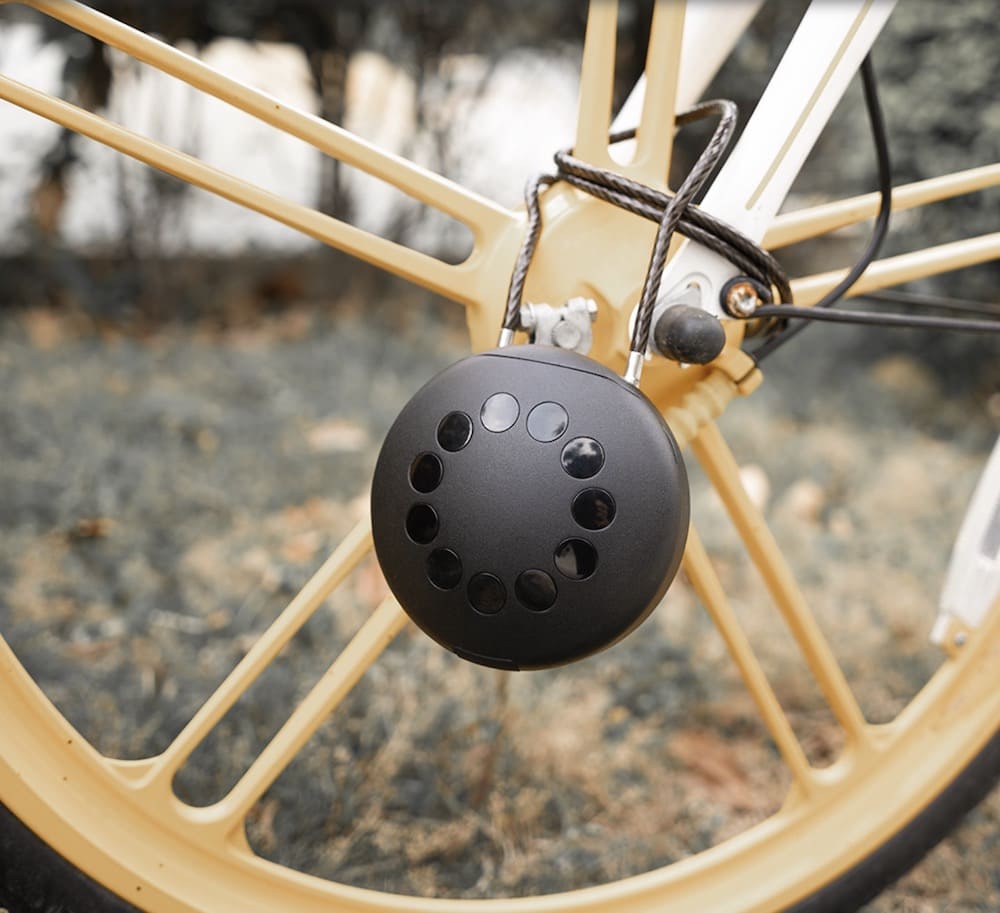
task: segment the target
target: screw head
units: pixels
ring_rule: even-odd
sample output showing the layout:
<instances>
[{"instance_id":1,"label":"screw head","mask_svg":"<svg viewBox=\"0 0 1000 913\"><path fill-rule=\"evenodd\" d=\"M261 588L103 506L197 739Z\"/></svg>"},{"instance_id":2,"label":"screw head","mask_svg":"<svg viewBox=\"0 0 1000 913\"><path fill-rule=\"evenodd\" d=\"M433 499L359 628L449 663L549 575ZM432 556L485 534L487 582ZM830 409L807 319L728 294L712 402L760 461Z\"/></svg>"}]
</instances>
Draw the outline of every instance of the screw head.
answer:
<instances>
[{"instance_id":1,"label":"screw head","mask_svg":"<svg viewBox=\"0 0 1000 913\"><path fill-rule=\"evenodd\" d=\"M748 281L734 283L726 292L726 310L732 315L745 318L753 316L757 309L762 303L760 297L754 284Z\"/></svg>"}]
</instances>

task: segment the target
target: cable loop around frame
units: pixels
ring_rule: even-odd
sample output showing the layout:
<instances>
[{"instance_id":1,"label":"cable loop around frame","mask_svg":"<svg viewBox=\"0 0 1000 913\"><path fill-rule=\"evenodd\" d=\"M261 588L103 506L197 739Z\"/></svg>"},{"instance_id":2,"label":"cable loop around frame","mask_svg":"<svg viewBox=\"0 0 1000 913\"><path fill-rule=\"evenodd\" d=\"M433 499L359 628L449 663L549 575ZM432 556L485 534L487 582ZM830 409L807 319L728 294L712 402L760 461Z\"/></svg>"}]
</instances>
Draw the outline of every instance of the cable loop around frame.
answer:
<instances>
[{"instance_id":1,"label":"cable loop around frame","mask_svg":"<svg viewBox=\"0 0 1000 913\"><path fill-rule=\"evenodd\" d=\"M590 195L659 224L647 272L631 342L631 351L644 353L648 342L652 313L670 242L675 231L723 256L743 272L765 285L776 289L779 300L790 303L792 295L788 277L775 258L733 227L701 210L692 202L726 150L736 129L737 109L732 101L716 100L702 103L678 115L675 123L681 127L714 114L719 116L719 123L710 141L676 194L661 192L610 170L596 167L578 159L568 149L555 153L556 173L536 176L527 183L525 193L528 227L512 273L503 325L502 339L509 340L519 325L525 281L541 230L540 190L560 179ZM608 141L613 144L635 137L636 129L611 134Z\"/></svg>"}]
</instances>

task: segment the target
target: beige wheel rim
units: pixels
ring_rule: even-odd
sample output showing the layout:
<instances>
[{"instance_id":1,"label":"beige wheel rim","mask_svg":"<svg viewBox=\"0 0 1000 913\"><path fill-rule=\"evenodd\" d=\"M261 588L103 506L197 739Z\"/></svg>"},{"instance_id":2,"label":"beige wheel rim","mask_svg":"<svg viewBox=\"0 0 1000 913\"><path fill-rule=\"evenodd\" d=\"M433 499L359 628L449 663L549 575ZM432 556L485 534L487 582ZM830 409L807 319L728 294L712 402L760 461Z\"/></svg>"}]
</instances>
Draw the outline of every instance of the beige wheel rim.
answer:
<instances>
[{"instance_id":1,"label":"beige wheel rim","mask_svg":"<svg viewBox=\"0 0 1000 913\"><path fill-rule=\"evenodd\" d=\"M170 788L175 772L295 632L371 548L370 530L364 522L353 531L161 756L139 762L104 759L72 729L26 674L7 645L0 641L0 731L9 734L0 748L0 800L61 855L120 896L149 911L357 910L662 910L725 913L772 912L806 896L868 855L919 813L975 757L1000 725L1000 607L950 655L928 685L891 725L868 724L768 530L740 484L735 461L714 424L732 399L752 392L762 378L739 349L741 327L733 325L725 354L705 369L653 363L643 386L716 487L846 737L847 748L833 768L811 768L746 640L695 529L691 529L684 570L720 632L792 776L793 787L780 813L737 837L669 867L596 888L545 897L495 901L434 900L386 895L326 882L266 862L250 852L242 825L252 806L403 626L406 617L392 599L382 603L229 794L212 806L197 809L180 801ZM476 240L469 260L452 267L271 195L67 104L0 76L0 97L274 218L465 304L474 348L492 346L524 218L367 145L338 129L285 108L176 51L74 3L40 0L30 4L245 110L344 161L363 167L467 224ZM528 292L535 300L556 301L584 293L602 305L592 355L619 370L624 366L629 311L653 226L559 186L545 198L546 236L531 271ZM868 271L858 292L993 258L1000 249L1000 236L988 236L882 261ZM876 201L860 198L777 220L769 243L789 243L867 217ZM599 3L588 27L583 80L583 100L607 96L614 20ZM991 167L899 189L897 209L1000 183L1000 167ZM680 4L662 4L654 21L653 44L672 52L658 61L661 88L677 76L661 60L676 58ZM577 147L585 150L607 135L606 117L582 117ZM800 302L814 301L838 279L829 273L796 282ZM651 183L669 164L669 144L659 158L647 147L636 172ZM581 281L563 268L568 255L578 262L600 264Z\"/></svg>"}]
</instances>

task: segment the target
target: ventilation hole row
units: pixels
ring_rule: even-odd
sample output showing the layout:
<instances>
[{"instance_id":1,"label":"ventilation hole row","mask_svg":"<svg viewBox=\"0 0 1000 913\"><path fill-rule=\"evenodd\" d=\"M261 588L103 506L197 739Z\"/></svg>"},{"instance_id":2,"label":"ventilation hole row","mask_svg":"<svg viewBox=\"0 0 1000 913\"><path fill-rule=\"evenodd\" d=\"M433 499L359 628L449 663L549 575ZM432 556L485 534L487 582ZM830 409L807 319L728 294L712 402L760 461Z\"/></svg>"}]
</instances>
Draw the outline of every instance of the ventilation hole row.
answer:
<instances>
[{"instance_id":1,"label":"ventilation hole row","mask_svg":"<svg viewBox=\"0 0 1000 913\"><path fill-rule=\"evenodd\" d=\"M562 405L554 402L542 402L533 407L527 416L526 427L531 437L542 443L548 443L559 439L567 430L569 423L568 413ZM503 433L515 425L520 415L520 405L515 397L508 393L496 393L487 398L480 410L480 421L485 429L493 433ZM451 452L457 452L465 448L471 440L474 432L474 423L469 415L461 411L454 411L447 414L440 422L437 429L437 440L442 449ZM603 453L597 445L600 456L600 462L603 466Z\"/></svg>"},{"instance_id":2,"label":"ventilation hole row","mask_svg":"<svg viewBox=\"0 0 1000 913\"><path fill-rule=\"evenodd\" d=\"M547 610L555 603L558 593L556 584L551 575L542 569L532 568L521 573L515 582L515 594L519 602L531 611L542 612ZM466 589L469 602L476 611L485 615L498 614L504 607L507 600L507 591L503 583L496 575L485 572L478 572L469 579ZM429 579L438 588L444 590L454 589L460 583L462 575L462 563L460 558L452 549L437 549L428 557L427 566Z\"/></svg>"},{"instance_id":3,"label":"ventilation hole row","mask_svg":"<svg viewBox=\"0 0 1000 913\"><path fill-rule=\"evenodd\" d=\"M530 568L521 573L515 581L515 595L521 604L532 611L545 611L554 604L558 595L558 587L552 576L542 569ZM580 580L590 577L597 569L597 551L589 542L579 539L567 539L554 552L554 563L559 572L569 579ZM486 572L478 572L470 578L467 585L467 594L471 605L482 614L495 614L504 607L507 597L506 587L497 576ZM429 554L426 561L427 574L431 583L439 589L447 591L458 587L463 575L462 558L452 549L438 547Z\"/></svg>"}]
</instances>

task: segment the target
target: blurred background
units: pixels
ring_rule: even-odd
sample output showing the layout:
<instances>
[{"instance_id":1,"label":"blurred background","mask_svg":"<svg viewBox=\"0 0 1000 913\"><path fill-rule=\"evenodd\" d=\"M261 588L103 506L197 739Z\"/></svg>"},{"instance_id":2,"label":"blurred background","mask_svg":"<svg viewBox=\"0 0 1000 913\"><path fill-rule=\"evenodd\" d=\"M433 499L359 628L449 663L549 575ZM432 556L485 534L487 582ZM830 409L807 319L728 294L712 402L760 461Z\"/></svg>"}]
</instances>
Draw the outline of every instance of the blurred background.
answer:
<instances>
[{"instance_id":1,"label":"blurred background","mask_svg":"<svg viewBox=\"0 0 1000 913\"><path fill-rule=\"evenodd\" d=\"M29 670L73 723L107 754L136 758L161 750L359 516L381 436L416 387L467 350L462 310L258 216L168 178L8 105L0 114L0 628ZM692 593L678 580L643 636L564 670L513 677L465 665L411 631L403 634L253 811L248 831L257 852L313 873L379 889L462 896L512 895L590 885L667 863L754 824L779 805L788 780ZM1000 360L989 338L813 328L773 358L764 389L724 419L747 485L779 536L870 718L891 719L933 671L940 656L926 644L942 574L967 499L1000 426ZM507 205L517 204L525 180L572 140L585 4L563 2L461 3L246 0L158 3L121 0L93 4L294 105L320 115ZM463 229L384 186L172 80L15 5L0 8L0 70L286 196L403 243L458 262L469 249ZM1000 26L991 0L950 4L902 2L875 49L897 184L1000 160ZM190 802L208 802L225 792L385 591L378 568L369 561L352 576L185 767L177 786ZM692 467L697 520L811 759L829 764L840 737L708 487ZM870 908L874 911L994 911L1000 907L1000 807L995 797L923 865ZM875 159L858 86L851 86L787 203L792 208L874 189ZM735 99L745 122L806 5L801 2L767 3L707 94ZM886 254L997 230L997 190L894 217ZM652 3L621 0L615 98L622 101L642 69ZM781 253L792 275L849 264L866 241L868 225ZM914 287L995 304L1000 270L995 262ZM695 130L681 135L674 166L681 175L705 139Z\"/></svg>"},{"instance_id":2,"label":"blurred background","mask_svg":"<svg viewBox=\"0 0 1000 913\"><path fill-rule=\"evenodd\" d=\"M98 4L100 9L165 38L209 63L298 107L326 118L507 205L518 203L526 175L551 168L551 151L569 145L573 134L577 70L586 6L562 3L473 4L268 2L151 4L122 0ZM0 254L9 259L0 294L15 301L22 281L35 283L24 294L71 298L87 309L122 317L138 310L205 311L203 299L186 287L181 259L218 260L219 271L240 257L311 260L321 253L317 242L158 173L27 113L8 109L0 142ZM52 91L254 182L388 237L457 260L469 249L463 228L380 183L172 79L59 25L13 6L5 8L0 53L5 72L37 87ZM897 11L875 54L890 126L895 173L900 183L995 160L1000 105L992 44L999 31L989 3L965 2L946 17L934 17L931 4L912 0ZM852 90L793 195L793 206L815 195L864 191L874 186L874 160L866 120ZM708 94L733 98L748 117L805 4L768 4ZM991 198L985 193L895 220L896 247L926 236L947 240L990 229ZM621 102L642 69L651 0L621 3L615 97ZM114 265L113 279L103 273L98 292L81 269L62 262L62 251ZM704 139L688 130L674 169L680 176Z\"/></svg>"}]
</instances>

